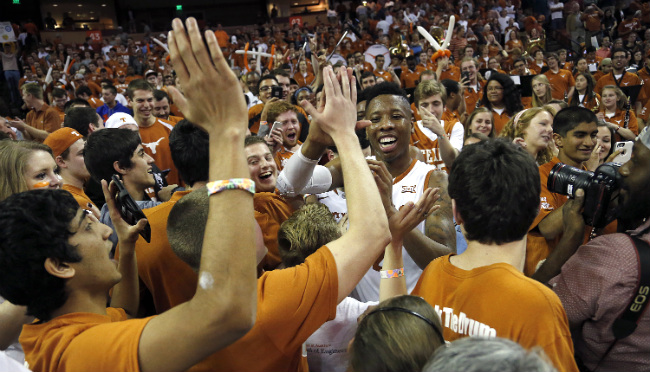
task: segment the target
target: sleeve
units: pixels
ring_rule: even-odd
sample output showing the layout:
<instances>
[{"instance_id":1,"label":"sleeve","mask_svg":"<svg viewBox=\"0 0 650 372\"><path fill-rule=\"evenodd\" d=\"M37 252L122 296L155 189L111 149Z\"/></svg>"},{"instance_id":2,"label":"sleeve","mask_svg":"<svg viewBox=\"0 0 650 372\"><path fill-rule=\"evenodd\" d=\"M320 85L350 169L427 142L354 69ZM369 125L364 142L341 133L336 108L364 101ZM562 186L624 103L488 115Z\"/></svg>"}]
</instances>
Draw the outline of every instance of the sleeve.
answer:
<instances>
[{"instance_id":1,"label":"sleeve","mask_svg":"<svg viewBox=\"0 0 650 372\"><path fill-rule=\"evenodd\" d=\"M324 246L308 257L304 263L296 267L268 272L258 280L258 310L257 321L268 335L273 335L269 338L279 350L286 351L297 350L305 340L325 322L335 318L338 293L338 282L336 262L328 247Z\"/></svg>"},{"instance_id":2,"label":"sleeve","mask_svg":"<svg viewBox=\"0 0 650 372\"><path fill-rule=\"evenodd\" d=\"M61 370L70 371L112 371L136 372L140 371L138 356L139 339L145 326L151 318L143 318L102 324L91 328L83 332L71 342L61 357Z\"/></svg>"},{"instance_id":3,"label":"sleeve","mask_svg":"<svg viewBox=\"0 0 650 372\"><path fill-rule=\"evenodd\" d=\"M568 72L568 87L570 88L575 86L575 79L573 75L570 71L566 71Z\"/></svg>"},{"instance_id":4,"label":"sleeve","mask_svg":"<svg viewBox=\"0 0 650 372\"><path fill-rule=\"evenodd\" d=\"M562 267L561 273L548 282L561 300L572 328L580 325L585 321L590 319L596 321L605 315L622 310L621 303L630 298L638 275L636 251L627 235L623 234L609 234L597 238L580 247L577 251Z\"/></svg>"},{"instance_id":5,"label":"sleeve","mask_svg":"<svg viewBox=\"0 0 650 372\"><path fill-rule=\"evenodd\" d=\"M459 151L461 151L463 146L464 129L461 123L460 122L456 122L452 130L450 137L450 141L453 147Z\"/></svg>"},{"instance_id":6,"label":"sleeve","mask_svg":"<svg viewBox=\"0 0 650 372\"><path fill-rule=\"evenodd\" d=\"M629 129L636 135L640 134L639 133L638 121L637 120L635 112L634 114L634 110L631 106L630 111L630 118L628 128Z\"/></svg>"}]
</instances>

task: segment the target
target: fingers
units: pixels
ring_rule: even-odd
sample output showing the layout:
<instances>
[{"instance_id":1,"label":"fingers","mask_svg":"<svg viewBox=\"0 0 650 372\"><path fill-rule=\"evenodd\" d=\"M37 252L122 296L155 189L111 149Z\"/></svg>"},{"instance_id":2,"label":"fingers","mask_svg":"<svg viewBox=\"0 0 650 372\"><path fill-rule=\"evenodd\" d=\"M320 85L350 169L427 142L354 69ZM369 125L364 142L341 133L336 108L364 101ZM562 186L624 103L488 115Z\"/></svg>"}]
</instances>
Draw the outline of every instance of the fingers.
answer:
<instances>
[{"instance_id":1,"label":"fingers","mask_svg":"<svg viewBox=\"0 0 650 372\"><path fill-rule=\"evenodd\" d=\"M342 68L338 70L341 78L341 88L343 96L344 97L349 100L350 98L350 85L349 81L351 77L352 70L348 68L344 69Z\"/></svg>"},{"instance_id":2,"label":"fingers","mask_svg":"<svg viewBox=\"0 0 650 372\"><path fill-rule=\"evenodd\" d=\"M312 118L316 118L318 116L319 112L309 101L305 100L304 100L300 102L300 104L303 108Z\"/></svg>"},{"instance_id":3,"label":"fingers","mask_svg":"<svg viewBox=\"0 0 650 372\"><path fill-rule=\"evenodd\" d=\"M191 61L192 65L188 64L189 71L194 71L192 68L194 61L196 61L196 67L204 71L211 71L214 67L207 53L196 21L192 16L186 19L186 27L189 38L192 55L186 58ZM193 61L191 57L194 57Z\"/></svg>"},{"instance_id":4,"label":"fingers","mask_svg":"<svg viewBox=\"0 0 650 372\"><path fill-rule=\"evenodd\" d=\"M183 114L187 113L188 105L188 103L186 97L179 91L173 86L167 86L168 91L171 96L172 100L174 103L180 110Z\"/></svg>"},{"instance_id":5,"label":"fingers","mask_svg":"<svg viewBox=\"0 0 650 372\"><path fill-rule=\"evenodd\" d=\"M143 231L148 223L148 220L144 218L142 219L140 219L135 226L135 230L139 233L141 231Z\"/></svg>"},{"instance_id":6,"label":"fingers","mask_svg":"<svg viewBox=\"0 0 650 372\"><path fill-rule=\"evenodd\" d=\"M369 120L359 120L361 121L357 121L355 126L355 130L358 130L363 129L371 125L373 123ZM355 90L357 89L355 88L354 88ZM354 87L354 84L353 85Z\"/></svg>"},{"instance_id":7,"label":"fingers","mask_svg":"<svg viewBox=\"0 0 650 372\"><path fill-rule=\"evenodd\" d=\"M188 40L186 31L181 20L175 18L172 22L172 26L173 30L170 34L170 36L173 40L173 45L170 45L170 51L172 54L172 60L176 69L177 64L181 64L180 68L184 74L179 76L183 82L183 75L186 82L189 78L189 71L196 71L198 68L198 64L191 50L190 40Z\"/></svg>"},{"instance_id":8,"label":"fingers","mask_svg":"<svg viewBox=\"0 0 650 372\"><path fill-rule=\"evenodd\" d=\"M232 71L228 66L228 64L224 57L215 35L213 31L207 30L205 33L205 38L207 42L209 51L213 62L214 66L219 73L224 73Z\"/></svg>"}]
</instances>

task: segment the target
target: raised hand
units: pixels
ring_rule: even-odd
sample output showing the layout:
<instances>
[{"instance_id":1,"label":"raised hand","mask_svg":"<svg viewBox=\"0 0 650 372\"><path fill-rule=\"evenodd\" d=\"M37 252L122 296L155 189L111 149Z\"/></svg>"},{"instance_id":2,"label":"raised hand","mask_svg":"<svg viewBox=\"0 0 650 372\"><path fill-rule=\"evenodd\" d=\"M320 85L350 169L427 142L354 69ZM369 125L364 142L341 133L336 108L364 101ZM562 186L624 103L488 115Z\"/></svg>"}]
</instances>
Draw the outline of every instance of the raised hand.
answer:
<instances>
[{"instance_id":1,"label":"raised hand","mask_svg":"<svg viewBox=\"0 0 650 372\"><path fill-rule=\"evenodd\" d=\"M424 108L420 108L419 110L422 120L423 126L429 129L439 137L447 136L444 129L439 120L433 113Z\"/></svg>"},{"instance_id":2,"label":"raised hand","mask_svg":"<svg viewBox=\"0 0 650 372\"><path fill-rule=\"evenodd\" d=\"M179 19L174 19L172 23L173 31L169 32L168 43L173 64L182 86L186 87L183 94L173 87L169 87L173 100L189 121L201 127L209 133L217 135L226 131L246 132L247 126L247 107L236 76L230 68L219 47L214 33L209 30L205 32L206 47L200 33L196 20L191 17L186 20L187 30Z\"/></svg>"},{"instance_id":3,"label":"raised hand","mask_svg":"<svg viewBox=\"0 0 650 372\"><path fill-rule=\"evenodd\" d=\"M119 211L115 201L118 193L117 185L111 180L110 186L105 180L102 180L101 184L111 220L117 234L120 245L121 254L124 254L124 249L128 248L133 249L140 233L145 227L148 222L146 219L139 220L136 225L131 225L124 221Z\"/></svg>"}]
</instances>

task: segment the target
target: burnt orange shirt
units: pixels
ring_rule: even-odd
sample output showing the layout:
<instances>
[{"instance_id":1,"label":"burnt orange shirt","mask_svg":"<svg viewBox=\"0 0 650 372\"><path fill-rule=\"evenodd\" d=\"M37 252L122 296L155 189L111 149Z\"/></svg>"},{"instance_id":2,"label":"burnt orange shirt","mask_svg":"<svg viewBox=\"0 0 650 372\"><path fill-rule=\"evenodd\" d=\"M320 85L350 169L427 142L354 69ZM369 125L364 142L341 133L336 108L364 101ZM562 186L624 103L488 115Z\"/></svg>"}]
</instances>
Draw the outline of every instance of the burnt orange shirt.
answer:
<instances>
[{"instance_id":1,"label":"burnt orange shirt","mask_svg":"<svg viewBox=\"0 0 650 372\"><path fill-rule=\"evenodd\" d=\"M148 127L139 126L139 132L145 152L151 156L156 164L161 170L170 169L170 173L166 177L168 184L174 184L183 185L177 170L171 158L171 151L169 147L169 135L173 128L174 124L168 121L156 117L154 124Z\"/></svg>"},{"instance_id":2,"label":"burnt orange shirt","mask_svg":"<svg viewBox=\"0 0 650 372\"><path fill-rule=\"evenodd\" d=\"M254 200L255 217L263 233L265 245L268 250L268 252L264 260L263 265L265 270L274 270L281 262L277 239L277 233L281 224L289 218L295 211L288 202L281 196L275 193L265 192L255 193Z\"/></svg>"},{"instance_id":3,"label":"burnt orange shirt","mask_svg":"<svg viewBox=\"0 0 650 372\"><path fill-rule=\"evenodd\" d=\"M383 70L380 72L377 70L373 70L375 71L373 72L376 77L379 78L381 77L384 81L389 82L393 82L392 75L390 72Z\"/></svg>"},{"instance_id":4,"label":"burnt orange shirt","mask_svg":"<svg viewBox=\"0 0 650 372\"><path fill-rule=\"evenodd\" d=\"M626 127L625 126L625 122L626 110L617 109L614 116L610 118L605 115L605 121L611 123L615 124L622 128ZM638 122L632 106L630 110L629 122L627 128L631 130L637 136L639 132ZM616 133L616 141L621 141L621 137Z\"/></svg>"},{"instance_id":5,"label":"burnt orange shirt","mask_svg":"<svg viewBox=\"0 0 650 372\"><path fill-rule=\"evenodd\" d=\"M297 72L294 76L294 80L297 82L300 87L304 87L309 85L314 81L315 77L311 72L307 72L305 77L301 72Z\"/></svg>"},{"instance_id":6,"label":"burnt orange shirt","mask_svg":"<svg viewBox=\"0 0 650 372\"><path fill-rule=\"evenodd\" d=\"M472 113L475 110L476 106L483 94L483 89L485 82L479 80L477 86L478 91L473 88L475 87L467 87L463 92L466 107L466 111L468 115Z\"/></svg>"},{"instance_id":7,"label":"burnt orange shirt","mask_svg":"<svg viewBox=\"0 0 650 372\"><path fill-rule=\"evenodd\" d=\"M58 111L54 108L44 103L38 111L34 109L28 112L27 117L26 115L25 123L37 129L47 131L45 132L51 133L61 128L62 122L59 115Z\"/></svg>"},{"instance_id":8,"label":"burnt orange shirt","mask_svg":"<svg viewBox=\"0 0 650 372\"><path fill-rule=\"evenodd\" d=\"M559 69L557 73L555 73L549 69L544 74L548 79L551 86L552 93L552 98L555 99L564 100L566 95L575 84L574 78L570 71Z\"/></svg>"},{"instance_id":9,"label":"burnt orange shirt","mask_svg":"<svg viewBox=\"0 0 650 372\"><path fill-rule=\"evenodd\" d=\"M408 70L402 70L402 72L400 76L400 81L402 85L403 88L415 88L420 77L420 73L416 71L415 72Z\"/></svg>"},{"instance_id":10,"label":"burnt orange shirt","mask_svg":"<svg viewBox=\"0 0 650 372\"><path fill-rule=\"evenodd\" d=\"M72 185L68 184L62 184L61 189L65 190L71 193L81 208L85 210L92 210L87 205L90 204L96 207L89 197L85 194L84 190Z\"/></svg>"},{"instance_id":11,"label":"burnt orange shirt","mask_svg":"<svg viewBox=\"0 0 650 372\"><path fill-rule=\"evenodd\" d=\"M603 77L598 80L594 91L602 95L602 90L605 86L609 85L613 85L621 87L640 85L642 84L641 78L636 74L629 72L625 72L617 85L614 75L613 71L603 76ZM642 88L636 100L643 102L647 99L646 94L644 89ZM632 107L634 107L634 102L631 102Z\"/></svg>"},{"instance_id":12,"label":"burnt orange shirt","mask_svg":"<svg viewBox=\"0 0 650 372\"><path fill-rule=\"evenodd\" d=\"M505 126L507 123L511 118L511 116L507 114L506 110L505 110L500 114L499 115L496 111L492 110L493 118L493 124L495 129L495 133L498 135Z\"/></svg>"}]
</instances>

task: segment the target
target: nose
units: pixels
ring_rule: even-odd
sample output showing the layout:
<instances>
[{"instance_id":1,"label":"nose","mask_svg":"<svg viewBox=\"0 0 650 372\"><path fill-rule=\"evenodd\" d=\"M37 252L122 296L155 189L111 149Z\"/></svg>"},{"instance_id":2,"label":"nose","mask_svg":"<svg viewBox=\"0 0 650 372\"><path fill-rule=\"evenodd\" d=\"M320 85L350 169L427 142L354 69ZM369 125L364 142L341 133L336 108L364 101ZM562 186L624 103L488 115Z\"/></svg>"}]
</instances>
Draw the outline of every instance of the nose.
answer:
<instances>
[{"instance_id":1,"label":"nose","mask_svg":"<svg viewBox=\"0 0 650 372\"><path fill-rule=\"evenodd\" d=\"M52 172L49 176L50 186L50 188L60 188L61 184L61 178L56 174Z\"/></svg>"},{"instance_id":2,"label":"nose","mask_svg":"<svg viewBox=\"0 0 650 372\"><path fill-rule=\"evenodd\" d=\"M148 154L145 153L147 164L152 164L154 163L154 159Z\"/></svg>"},{"instance_id":3,"label":"nose","mask_svg":"<svg viewBox=\"0 0 650 372\"><path fill-rule=\"evenodd\" d=\"M102 236L104 240L107 240L112 235L113 231L110 227L102 223L103 224L101 224L104 231L102 232Z\"/></svg>"},{"instance_id":4,"label":"nose","mask_svg":"<svg viewBox=\"0 0 650 372\"><path fill-rule=\"evenodd\" d=\"M597 138L592 138L591 136L587 136L585 140L585 144L590 147L593 147L597 141Z\"/></svg>"}]
</instances>

